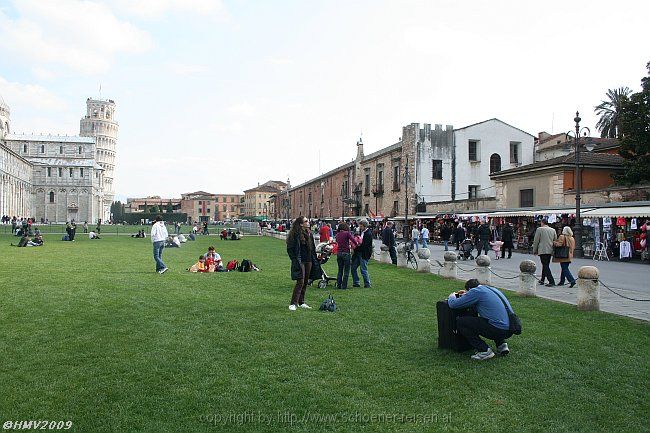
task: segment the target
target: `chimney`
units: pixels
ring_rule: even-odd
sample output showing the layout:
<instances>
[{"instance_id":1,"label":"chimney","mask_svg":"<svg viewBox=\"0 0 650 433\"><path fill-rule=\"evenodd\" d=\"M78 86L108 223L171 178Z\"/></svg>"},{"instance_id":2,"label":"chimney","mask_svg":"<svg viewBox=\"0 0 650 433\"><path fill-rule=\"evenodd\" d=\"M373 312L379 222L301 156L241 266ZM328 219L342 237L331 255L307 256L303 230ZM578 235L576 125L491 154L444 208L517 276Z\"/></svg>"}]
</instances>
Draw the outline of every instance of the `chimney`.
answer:
<instances>
[{"instance_id":1,"label":"chimney","mask_svg":"<svg viewBox=\"0 0 650 433\"><path fill-rule=\"evenodd\" d=\"M357 142L357 154L356 158L358 162L364 158L363 145L362 138L360 138Z\"/></svg>"}]
</instances>

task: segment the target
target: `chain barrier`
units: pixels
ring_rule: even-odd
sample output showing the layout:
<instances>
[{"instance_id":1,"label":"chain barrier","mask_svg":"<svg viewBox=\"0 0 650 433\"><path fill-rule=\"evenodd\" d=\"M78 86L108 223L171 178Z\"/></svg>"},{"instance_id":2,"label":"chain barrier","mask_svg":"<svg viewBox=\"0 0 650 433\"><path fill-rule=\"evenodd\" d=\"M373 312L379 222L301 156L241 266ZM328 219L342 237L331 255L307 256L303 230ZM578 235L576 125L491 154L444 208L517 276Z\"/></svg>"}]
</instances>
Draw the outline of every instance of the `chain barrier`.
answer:
<instances>
[{"instance_id":1,"label":"chain barrier","mask_svg":"<svg viewBox=\"0 0 650 433\"><path fill-rule=\"evenodd\" d=\"M519 278L519 275L517 275L513 277L504 277L496 273L489 267L488 268L491 273L499 278L507 280L511 280Z\"/></svg>"},{"instance_id":2,"label":"chain barrier","mask_svg":"<svg viewBox=\"0 0 650 433\"><path fill-rule=\"evenodd\" d=\"M650 299L637 299L628 297L618 293L609 287L599 279L598 282L608 290L614 294L622 298L633 301L644 302L650 302ZM617 288L619 290L623 290L618 288Z\"/></svg>"}]
</instances>

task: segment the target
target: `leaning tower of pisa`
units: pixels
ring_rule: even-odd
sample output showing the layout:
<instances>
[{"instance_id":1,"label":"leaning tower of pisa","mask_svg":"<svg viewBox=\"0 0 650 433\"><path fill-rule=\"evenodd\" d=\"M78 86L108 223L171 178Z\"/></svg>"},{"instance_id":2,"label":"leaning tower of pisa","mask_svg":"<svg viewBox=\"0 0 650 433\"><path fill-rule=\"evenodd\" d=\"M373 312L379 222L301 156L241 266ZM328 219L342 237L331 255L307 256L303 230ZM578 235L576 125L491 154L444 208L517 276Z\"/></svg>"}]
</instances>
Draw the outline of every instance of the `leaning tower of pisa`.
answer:
<instances>
[{"instance_id":1,"label":"leaning tower of pisa","mask_svg":"<svg viewBox=\"0 0 650 433\"><path fill-rule=\"evenodd\" d=\"M115 102L112 100L103 100L88 98L86 102L87 108L87 114L81 119L80 126L80 136L96 137L96 162L104 169L103 180L103 219L107 221L110 217L110 206L114 199L114 176L116 156L116 145L118 130L118 124L115 120Z\"/></svg>"}]
</instances>

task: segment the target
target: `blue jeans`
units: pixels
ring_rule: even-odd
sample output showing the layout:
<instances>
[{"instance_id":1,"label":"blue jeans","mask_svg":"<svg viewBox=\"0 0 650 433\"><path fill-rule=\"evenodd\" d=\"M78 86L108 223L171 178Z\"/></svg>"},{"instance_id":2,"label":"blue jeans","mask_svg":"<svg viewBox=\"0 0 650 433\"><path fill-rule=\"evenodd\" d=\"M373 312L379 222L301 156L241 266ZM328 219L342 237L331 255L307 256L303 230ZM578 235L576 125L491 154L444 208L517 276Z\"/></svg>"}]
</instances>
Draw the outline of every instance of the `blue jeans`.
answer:
<instances>
[{"instance_id":1,"label":"blue jeans","mask_svg":"<svg viewBox=\"0 0 650 433\"><path fill-rule=\"evenodd\" d=\"M348 279L350 271L351 262L350 253L343 253L339 252L337 255L338 272L337 279L337 287L342 289L346 289L348 284Z\"/></svg>"},{"instance_id":2,"label":"blue jeans","mask_svg":"<svg viewBox=\"0 0 650 433\"><path fill-rule=\"evenodd\" d=\"M418 240L412 240L411 243L411 248L414 249L415 249L416 253L419 249L419 244Z\"/></svg>"},{"instance_id":3,"label":"blue jeans","mask_svg":"<svg viewBox=\"0 0 650 433\"><path fill-rule=\"evenodd\" d=\"M165 243L165 241L157 241L153 243L153 253L154 259L156 263L156 271L159 271L165 268L166 268L166 266L162 260L162 255Z\"/></svg>"},{"instance_id":4,"label":"blue jeans","mask_svg":"<svg viewBox=\"0 0 650 433\"><path fill-rule=\"evenodd\" d=\"M359 253L352 257L352 273L353 285L358 286L360 281L357 271L358 268L361 267L361 272L364 282L364 287L370 287L371 283L367 269L368 264L368 260L362 258Z\"/></svg>"},{"instance_id":5,"label":"blue jeans","mask_svg":"<svg viewBox=\"0 0 650 433\"><path fill-rule=\"evenodd\" d=\"M565 281L565 277L569 282L570 283L574 283L575 279L571 273L569 269L570 262L560 262L561 268L561 272L559 284L562 285Z\"/></svg>"},{"instance_id":6,"label":"blue jeans","mask_svg":"<svg viewBox=\"0 0 650 433\"><path fill-rule=\"evenodd\" d=\"M428 242L426 238L422 238L422 247L424 248L428 248Z\"/></svg>"},{"instance_id":7,"label":"blue jeans","mask_svg":"<svg viewBox=\"0 0 650 433\"><path fill-rule=\"evenodd\" d=\"M448 247L449 241L447 240L443 240L444 250L447 251L448 251Z\"/></svg>"}]
</instances>

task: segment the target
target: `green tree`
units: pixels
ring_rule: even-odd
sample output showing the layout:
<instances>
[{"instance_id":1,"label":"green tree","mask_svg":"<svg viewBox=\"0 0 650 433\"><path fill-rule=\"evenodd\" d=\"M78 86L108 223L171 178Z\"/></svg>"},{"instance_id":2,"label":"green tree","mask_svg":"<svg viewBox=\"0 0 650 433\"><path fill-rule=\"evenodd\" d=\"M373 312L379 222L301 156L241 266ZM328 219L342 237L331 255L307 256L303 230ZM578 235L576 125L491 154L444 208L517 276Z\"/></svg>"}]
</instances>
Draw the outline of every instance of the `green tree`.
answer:
<instances>
[{"instance_id":1,"label":"green tree","mask_svg":"<svg viewBox=\"0 0 650 433\"><path fill-rule=\"evenodd\" d=\"M621 148L619 153L626 159L625 165L627 170L617 178L617 182L630 185L650 182L650 61L646 66L649 75L642 79L642 90L626 99L622 105L620 116Z\"/></svg>"},{"instance_id":2,"label":"green tree","mask_svg":"<svg viewBox=\"0 0 650 433\"><path fill-rule=\"evenodd\" d=\"M159 211L158 206L155 205L151 207L150 212L150 213L154 214L159 213Z\"/></svg>"},{"instance_id":3,"label":"green tree","mask_svg":"<svg viewBox=\"0 0 650 433\"><path fill-rule=\"evenodd\" d=\"M171 200L169 200L169 201L166 208L166 212L169 213L173 213L173 206Z\"/></svg>"},{"instance_id":4,"label":"green tree","mask_svg":"<svg viewBox=\"0 0 650 433\"><path fill-rule=\"evenodd\" d=\"M123 212L124 206L120 201L115 201L111 204L110 211L112 215L112 219L115 221L121 221L123 216L124 210Z\"/></svg>"},{"instance_id":5,"label":"green tree","mask_svg":"<svg viewBox=\"0 0 650 433\"><path fill-rule=\"evenodd\" d=\"M621 106L628 98L632 91L627 87L622 87L618 89L609 89L606 94L607 100L602 101L599 105L595 107L595 112L600 118L595 126L601 133L601 137L616 138L620 138L620 118Z\"/></svg>"}]
</instances>

